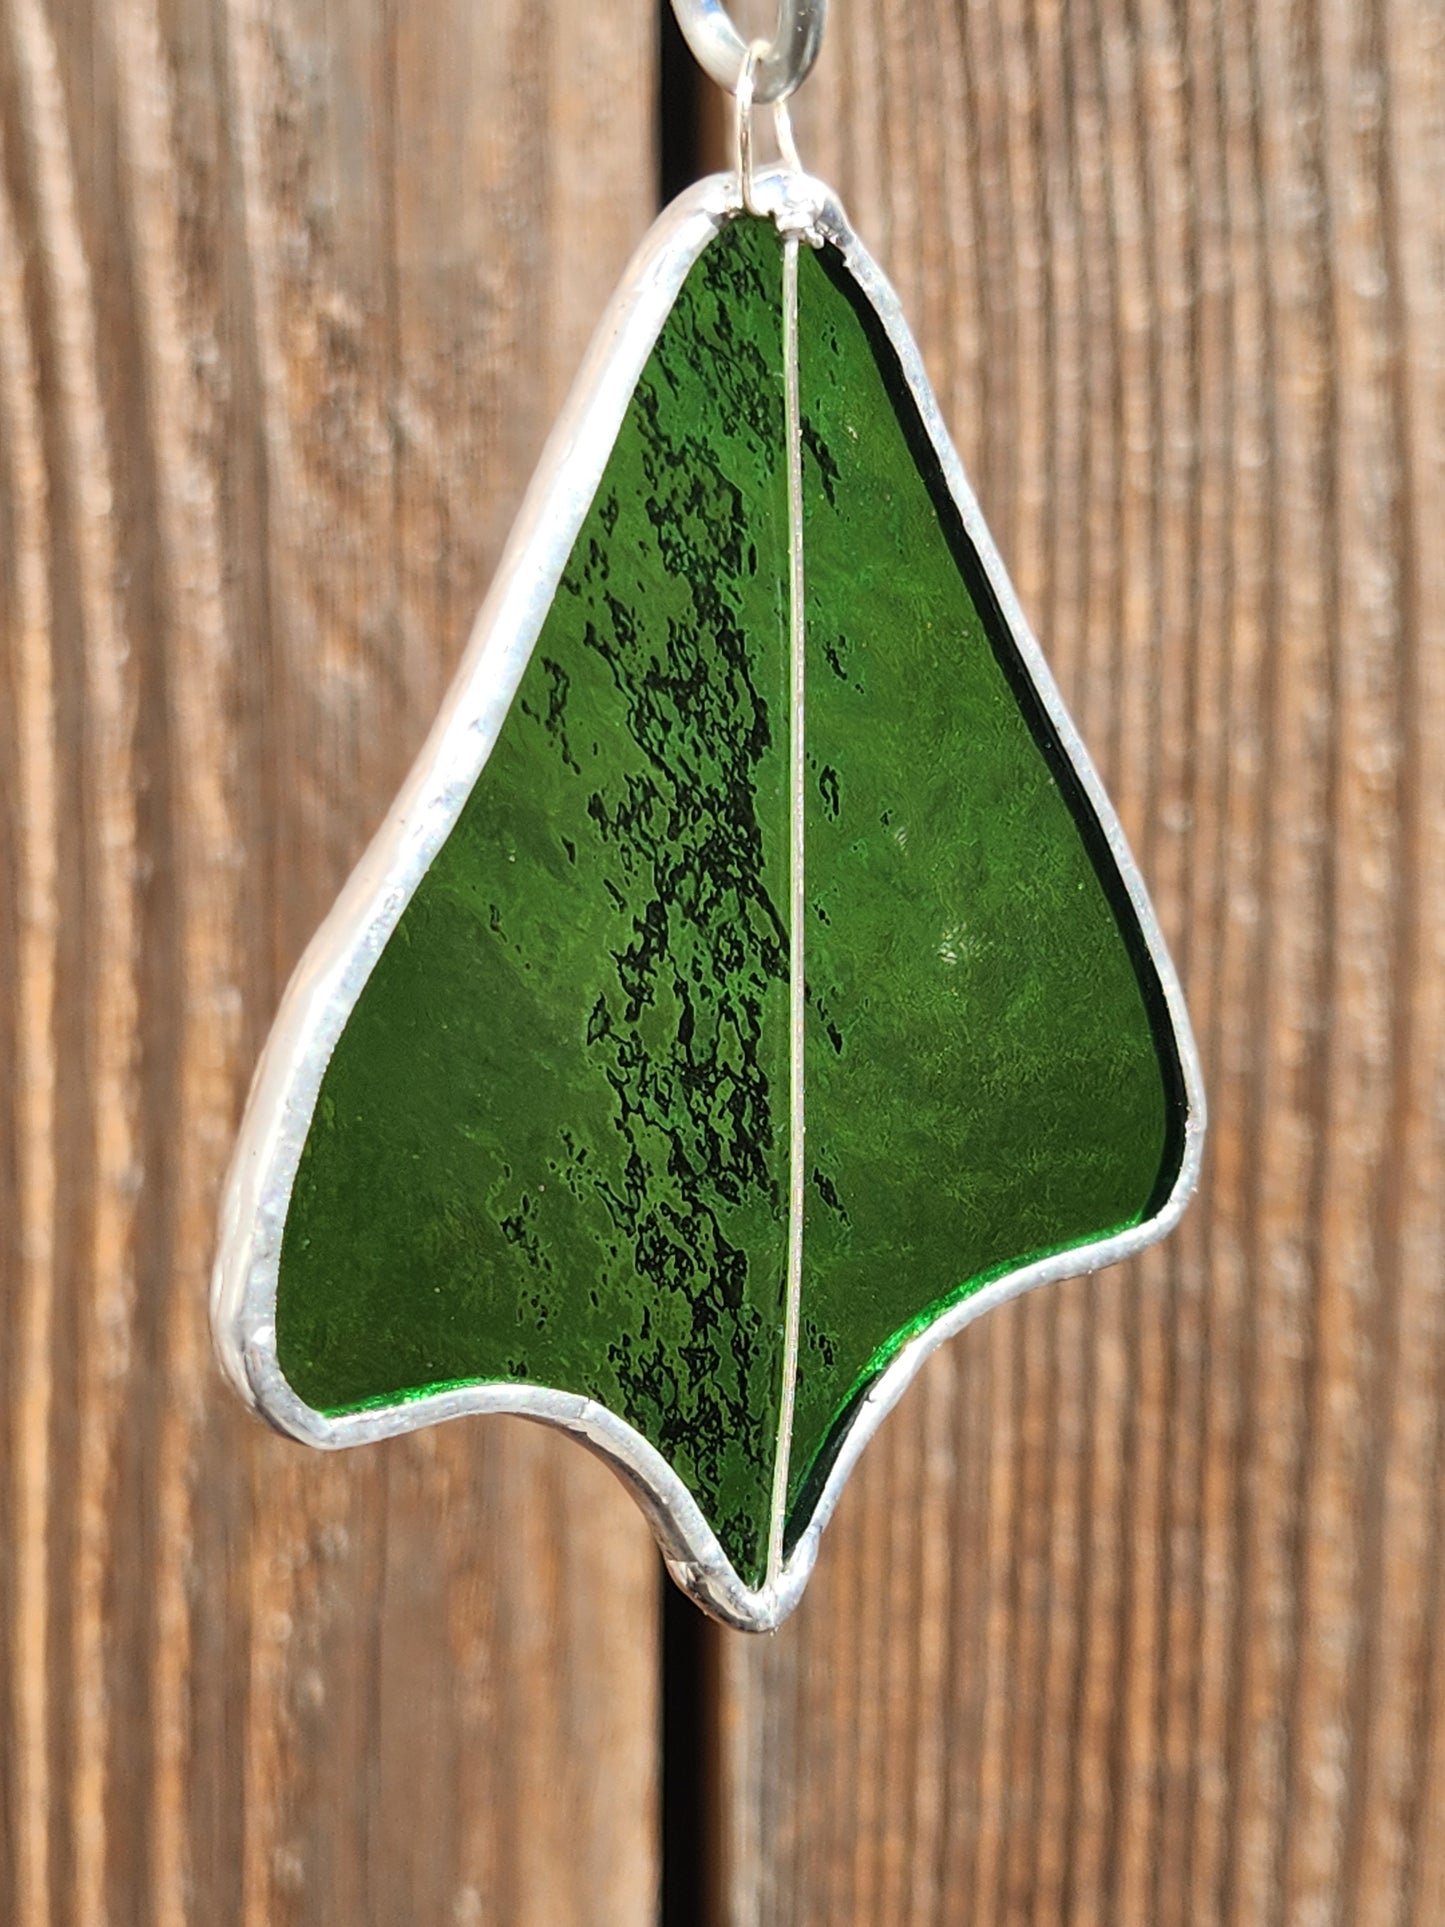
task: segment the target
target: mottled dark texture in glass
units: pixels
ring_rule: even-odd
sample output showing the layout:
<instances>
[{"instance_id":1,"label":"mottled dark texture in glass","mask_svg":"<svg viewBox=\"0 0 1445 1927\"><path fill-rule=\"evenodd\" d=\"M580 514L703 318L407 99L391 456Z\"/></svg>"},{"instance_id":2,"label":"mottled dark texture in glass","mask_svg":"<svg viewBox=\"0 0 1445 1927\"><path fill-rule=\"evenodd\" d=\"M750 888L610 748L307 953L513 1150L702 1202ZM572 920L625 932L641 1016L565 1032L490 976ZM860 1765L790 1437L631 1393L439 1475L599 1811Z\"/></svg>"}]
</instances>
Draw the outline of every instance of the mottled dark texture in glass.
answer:
<instances>
[{"instance_id":1,"label":"mottled dark texture in glass","mask_svg":"<svg viewBox=\"0 0 1445 1927\"><path fill-rule=\"evenodd\" d=\"M328 1411L467 1379L520 1379L596 1397L657 1445L694 1492L741 1574L762 1576L780 1385L788 1127L786 515L779 250L771 230L752 222L729 228L695 265L650 359L502 735L451 836L405 912L357 1004L326 1074L286 1224L278 1298L278 1356L289 1382L310 1404Z\"/></svg>"},{"instance_id":2,"label":"mottled dark texture in glass","mask_svg":"<svg viewBox=\"0 0 1445 1927\"><path fill-rule=\"evenodd\" d=\"M496 751L363 990L327 1071L287 1218L278 1295L279 1361L300 1396L332 1412L472 1380L518 1379L593 1396L635 1426L678 1469L744 1580L762 1581L779 1410L788 1186L788 575L779 238L769 224L741 219L694 266L648 364ZM1154 970L1102 836L1024 673L880 328L835 253L803 251L799 269L807 620L807 1199L789 1538L805 1525L857 1395L915 1329L990 1277L1139 1222L1157 1209L1180 1167L1183 1103L1177 1058Z\"/></svg>"}]
</instances>

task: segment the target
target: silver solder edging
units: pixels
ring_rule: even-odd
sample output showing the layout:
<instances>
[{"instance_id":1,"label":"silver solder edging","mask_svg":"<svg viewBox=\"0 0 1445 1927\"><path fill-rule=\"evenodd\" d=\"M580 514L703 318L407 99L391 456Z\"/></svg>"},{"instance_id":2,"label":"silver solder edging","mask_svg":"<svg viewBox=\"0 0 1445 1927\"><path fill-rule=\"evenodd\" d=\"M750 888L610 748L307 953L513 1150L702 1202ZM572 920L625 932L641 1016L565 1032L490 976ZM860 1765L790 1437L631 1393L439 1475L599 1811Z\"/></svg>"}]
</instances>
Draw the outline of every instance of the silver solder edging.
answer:
<instances>
[{"instance_id":1,"label":"silver solder edging","mask_svg":"<svg viewBox=\"0 0 1445 1927\"><path fill-rule=\"evenodd\" d=\"M976 553L1061 745L1075 767L1134 905L1174 1027L1187 1098L1184 1154L1174 1188L1158 1213L1143 1225L1025 1266L954 1305L900 1349L859 1401L807 1526L778 1570L755 1590L740 1580L693 1497L656 1448L620 1417L581 1395L514 1383L466 1384L388 1406L331 1417L306 1405L283 1379L276 1353L275 1304L281 1240L289 1198L326 1065L358 996L413 893L449 833L495 743L652 346L689 269L719 229L739 212L737 181L723 174L695 184L664 212L640 246L606 312L542 458L442 709L391 811L307 949L289 983L255 1075L226 1187L211 1297L213 1335L221 1364L247 1403L283 1433L329 1449L369 1442L472 1413L506 1411L561 1428L596 1451L626 1480L648 1518L675 1579L703 1608L731 1627L772 1630L795 1608L814 1566L820 1538L860 1453L932 1350L989 1309L1035 1286L1129 1258L1176 1224L1197 1182L1206 1119L1200 1064L1180 986L1123 832L1033 638L953 448L895 294L826 186L809 176L772 169L755 178L752 192L784 233L826 239L838 248L885 329Z\"/></svg>"}]
</instances>

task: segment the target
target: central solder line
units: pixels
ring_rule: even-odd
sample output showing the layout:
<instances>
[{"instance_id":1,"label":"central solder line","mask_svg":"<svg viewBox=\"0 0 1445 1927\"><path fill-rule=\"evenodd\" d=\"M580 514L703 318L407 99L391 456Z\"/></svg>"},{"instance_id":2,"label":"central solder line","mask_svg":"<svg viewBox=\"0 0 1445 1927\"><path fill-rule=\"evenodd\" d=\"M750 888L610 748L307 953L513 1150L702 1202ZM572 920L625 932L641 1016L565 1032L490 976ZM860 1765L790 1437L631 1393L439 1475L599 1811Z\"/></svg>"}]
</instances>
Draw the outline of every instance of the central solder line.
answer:
<instances>
[{"instance_id":1,"label":"central solder line","mask_svg":"<svg viewBox=\"0 0 1445 1927\"><path fill-rule=\"evenodd\" d=\"M799 1353L805 1180L804 1032L806 1009L804 942L805 912L805 628L802 457L798 325L799 238L787 234L783 242L782 327L789 532L790 767L790 905L789 988L790 1005L790 1155L785 1318L781 1398L771 1506L766 1576L769 1587L781 1575Z\"/></svg>"}]
</instances>

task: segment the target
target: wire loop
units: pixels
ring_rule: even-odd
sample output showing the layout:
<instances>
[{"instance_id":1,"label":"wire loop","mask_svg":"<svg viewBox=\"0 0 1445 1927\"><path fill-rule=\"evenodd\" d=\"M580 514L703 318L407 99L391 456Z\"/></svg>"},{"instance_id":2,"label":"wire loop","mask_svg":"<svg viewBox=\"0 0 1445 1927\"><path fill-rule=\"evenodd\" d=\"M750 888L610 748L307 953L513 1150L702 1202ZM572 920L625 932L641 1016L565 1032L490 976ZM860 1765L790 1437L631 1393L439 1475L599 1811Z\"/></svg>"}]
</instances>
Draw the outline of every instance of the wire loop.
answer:
<instances>
[{"instance_id":1,"label":"wire loop","mask_svg":"<svg viewBox=\"0 0 1445 1927\"><path fill-rule=\"evenodd\" d=\"M735 139L735 164L743 206L749 214L764 214L754 194L753 111L756 100L756 75L769 43L758 39L746 50L743 68L735 95L734 135ZM784 166L793 174L803 173L786 102L780 99L773 103L773 113L779 150Z\"/></svg>"},{"instance_id":2,"label":"wire loop","mask_svg":"<svg viewBox=\"0 0 1445 1927\"><path fill-rule=\"evenodd\" d=\"M722 0L673 0L673 7L681 29L693 53L706 72L723 90L736 95L751 64L753 104L762 105L780 104L802 84L817 59L825 23L827 0L779 0L777 29L771 41L749 43L733 23Z\"/></svg>"},{"instance_id":3,"label":"wire loop","mask_svg":"<svg viewBox=\"0 0 1445 1927\"><path fill-rule=\"evenodd\" d=\"M761 212L754 198L753 137L753 111L758 63L767 47L767 42L757 40L747 48L735 95L734 131L735 135L735 164L743 205L748 213L756 215Z\"/></svg>"}]
</instances>

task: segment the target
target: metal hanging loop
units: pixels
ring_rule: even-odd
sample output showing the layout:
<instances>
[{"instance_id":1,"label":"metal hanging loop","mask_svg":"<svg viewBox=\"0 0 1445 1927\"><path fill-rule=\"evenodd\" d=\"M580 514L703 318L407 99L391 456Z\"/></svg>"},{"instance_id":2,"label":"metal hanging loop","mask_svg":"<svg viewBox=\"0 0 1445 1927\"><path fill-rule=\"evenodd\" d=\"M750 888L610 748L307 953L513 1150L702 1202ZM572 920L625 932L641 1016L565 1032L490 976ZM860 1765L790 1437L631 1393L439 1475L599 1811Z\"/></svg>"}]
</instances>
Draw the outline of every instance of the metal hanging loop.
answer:
<instances>
[{"instance_id":1,"label":"metal hanging loop","mask_svg":"<svg viewBox=\"0 0 1445 1927\"><path fill-rule=\"evenodd\" d=\"M753 131L752 122L758 68L769 44L759 39L747 49L735 97L734 134L735 167L744 208L753 215L764 213L754 194ZM803 172L785 100L779 99L773 103L773 114L779 149L784 166L793 174Z\"/></svg>"},{"instance_id":2,"label":"metal hanging loop","mask_svg":"<svg viewBox=\"0 0 1445 1927\"><path fill-rule=\"evenodd\" d=\"M734 132L735 138L735 168L744 209L755 216L761 212L754 199L753 140L752 119L758 64L766 43L758 41L747 49L735 96Z\"/></svg>"},{"instance_id":3,"label":"metal hanging loop","mask_svg":"<svg viewBox=\"0 0 1445 1927\"><path fill-rule=\"evenodd\" d=\"M798 88L816 63L825 23L827 0L779 0L778 21L774 37L751 62L753 103L767 106L782 102ZM731 20L722 0L672 0L677 20L692 52L709 76L725 91L736 94L750 60L750 45Z\"/></svg>"}]
</instances>

